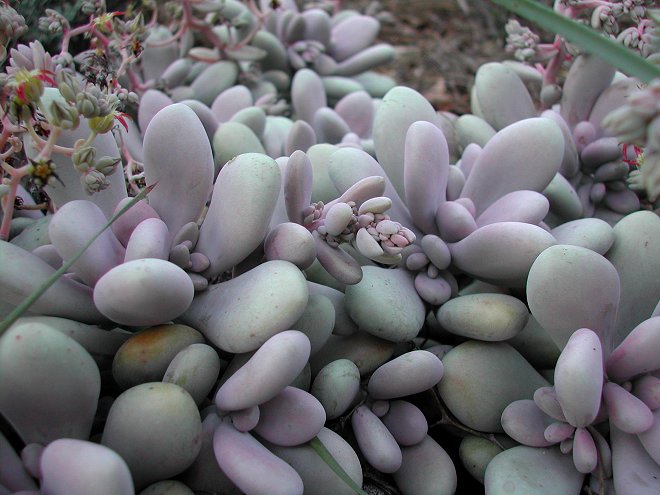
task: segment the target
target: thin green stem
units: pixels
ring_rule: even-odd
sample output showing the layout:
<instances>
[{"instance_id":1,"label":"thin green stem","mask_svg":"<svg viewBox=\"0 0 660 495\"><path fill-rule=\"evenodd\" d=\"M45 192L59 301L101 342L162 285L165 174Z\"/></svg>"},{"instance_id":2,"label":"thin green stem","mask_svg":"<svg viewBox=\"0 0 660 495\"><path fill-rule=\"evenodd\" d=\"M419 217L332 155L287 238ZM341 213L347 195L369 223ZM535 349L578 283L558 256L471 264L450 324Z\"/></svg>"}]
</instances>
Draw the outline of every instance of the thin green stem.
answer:
<instances>
[{"instance_id":1,"label":"thin green stem","mask_svg":"<svg viewBox=\"0 0 660 495\"><path fill-rule=\"evenodd\" d=\"M311 447L317 454L332 470L338 476L358 495L367 495L344 470L339 464L321 441L316 437L309 442Z\"/></svg>"},{"instance_id":2,"label":"thin green stem","mask_svg":"<svg viewBox=\"0 0 660 495\"><path fill-rule=\"evenodd\" d=\"M38 300L61 276L67 272L71 267L93 243L97 239L102 235L104 231L108 228L119 218L138 202L146 197L149 192L154 188L156 183L142 190L138 195L134 197L121 209L91 238L87 242L73 257L69 259L56 271L38 288L31 294L4 319L0 323L0 336Z\"/></svg>"}]
</instances>

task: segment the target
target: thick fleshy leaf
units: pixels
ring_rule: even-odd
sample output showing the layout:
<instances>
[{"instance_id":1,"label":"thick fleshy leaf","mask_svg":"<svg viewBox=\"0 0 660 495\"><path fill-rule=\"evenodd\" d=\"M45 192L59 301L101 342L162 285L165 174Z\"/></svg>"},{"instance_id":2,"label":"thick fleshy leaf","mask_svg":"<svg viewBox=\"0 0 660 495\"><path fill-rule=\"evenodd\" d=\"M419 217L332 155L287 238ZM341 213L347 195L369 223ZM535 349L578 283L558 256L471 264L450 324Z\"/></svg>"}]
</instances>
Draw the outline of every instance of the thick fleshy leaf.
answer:
<instances>
[{"instance_id":1,"label":"thick fleshy leaf","mask_svg":"<svg viewBox=\"0 0 660 495\"><path fill-rule=\"evenodd\" d=\"M612 461L614 485L617 495L656 495L660 489L660 466L648 454L636 436L623 432L610 421L610 439L612 447Z\"/></svg>"},{"instance_id":2,"label":"thick fleshy leaf","mask_svg":"<svg viewBox=\"0 0 660 495\"><path fill-rule=\"evenodd\" d=\"M581 491L584 475L577 471L570 457L562 454L558 448L536 448L524 446L518 446L504 451L496 456L490 463L486 471L484 484L489 495L578 495Z\"/></svg>"},{"instance_id":3,"label":"thick fleshy leaf","mask_svg":"<svg viewBox=\"0 0 660 495\"><path fill-rule=\"evenodd\" d=\"M456 469L450 455L433 439L427 435L419 444L401 448L402 456L402 464L400 469L392 475L403 495L451 495L456 492L457 482Z\"/></svg>"},{"instance_id":4,"label":"thick fleshy leaf","mask_svg":"<svg viewBox=\"0 0 660 495\"><path fill-rule=\"evenodd\" d=\"M380 24L376 18L364 15L356 15L348 17L332 28L330 43L330 53L336 60L340 62L371 45L378 33L380 28Z\"/></svg>"},{"instance_id":5,"label":"thick fleshy leaf","mask_svg":"<svg viewBox=\"0 0 660 495\"><path fill-rule=\"evenodd\" d=\"M218 464L224 472L244 493L249 494L269 493L275 495L303 495L303 484L301 478L292 467L269 451L250 434L240 432L234 428L229 420L224 420L217 426L213 439L213 447ZM249 462L243 461L249 458Z\"/></svg>"},{"instance_id":6,"label":"thick fleshy leaf","mask_svg":"<svg viewBox=\"0 0 660 495\"><path fill-rule=\"evenodd\" d=\"M202 274L207 277L214 277L229 269L247 257L263 240L267 234L269 223L281 188L281 175L279 167L274 160L264 155L255 153L247 153L237 157L222 168L216 181L209 209L201 228L198 242L194 251L206 254L212 265Z\"/></svg>"},{"instance_id":7,"label":"thick fleshy leaf","mask_svg":"<svg viewBox=\"0 0 660 495\"><path fill-rule=\"evenodd\" d=\"M532 99L523 82L512 69L503 64L495 62L490 62L480 66L476 73L475 80L475 89L480 109L484 119L498 131L515 122L535 116L536 110Z\"/></svg>"},{"instance_id":8,"label":"thick fleshy leaf","mask_svg":"<svg viewBox=\"0 0 660 495\"><path fill-rule=\"evenodd\" d=\"M275 260L264 263L229 281L214 285L208 290L196 296L188 310L180 317L181 321L199 330L215 345L228 352L243 353L256 349L273 335L287 329L300 318L308 302L308 293L307 284L300 270L294 265L286 261ZM258 312L254 310L255 306L261 308Z\"/></svg>"},{"instance_id":9,"label":"thick fleshy leaf","mask_svg":"<svg viewBox=\"0 0 660 495\"><path fill-rule=\"evenodd\" d=\"M609 378L618 382L622 382L642 373L651 372L660 368L660 317L654 317L644 321L634 328L612 353L606 362L606 368Z\"/></svg>"},{"instance_id":10,"label":"thick fleshy leaf","mask_svg":"<svg viewBox=\"0 0 660 495\"><path fill-rule=\"evenodd\" d=\"M469 197L474 201L478 216L496 200L510 192L518 190L530 190L540 192L544 190L558 171L562 161L564 146L564 138L558 125L549 119L539 118L531 118L516 122L499 131L484 147L467 178L460 197Z\"/></svg>"},{"instance_id":11,"label":"thick fleshy leaf","mask_svg":"<svg viewBox=\"0 0 660 495\"><path fill-rule=\"evenodd\" d=\"M99 495L131 495L135 493L132 477L126 462L115 452L107 447L87 441L65 438L61 438L51 443L44 449L41 459L41 492L56 495L88 495L92 490Z\"/></svg>"},{"instance_id":12,"label":"thick fleshy leaf","mask_svg":"<svg viewBox=\"0 0 660 495\"><path fill-rule=\"evenodd\" d=\"M232 61L223 60L207 66L191 84L196 99L209 106L213 103L214 99L224 90L233 86L237 79L239 72L238 65Z\"/></svg>"},{"instance_id":13,"label":"thick fleshy leaf","mask_svg":"<svg viewBox=\"0 0 660 495\"><path fill-rule=\"evenodd\" d=\"M160 111L152 120L145 134L144 145L145 162L144 167L147 184L159 184L149 196L149 203L167 225L171 236L175 235L184 224L198 219L211 191L213 178L213 162L212 151L203 126L195 114L188 106L181 104L174 104ZM180 142L185 142L187 146L180 146Z\"/></svg>"},{"instance_id":14,"label":"thick fleshy leaf","mask_svg":"<svg viewBox=\"0 0 660 495\"><path fill-rule=\"evenodd\" d=\"M90 201L76 200L68 203L61 207L54 216L49 225L49 236L59 255L65 260L72 259L88 241L107 223L107 219L99 207ZM91 287L108 271L122 262L124 257L125 251L111 230L107 229L92 244L73 265L73 270L85 283Z\"/></svg>"},{"instance_id":15,"label":"thick fleshy leaf","mask_svg":"<svg viewBox=\"0 0 660 495\"><path fill-rule=\"evenodd\" d=\"M438 205L446 199L446 192L449 162L449 156L447 142L441 130L430 122L420 121L412 124L407 132L404 148L404 187L407 206L416 225L423 231L430 234L437 234L435 216Z\"/></svg>"},{"instance_id":16,"label":"thick fleshy leaf","mask_svg":"<svg viewBox=\"0 0 660 495\"><path fill-rule=\"evenodd\" d=\"M237 411L261 404L275 397L290 384L305 366L310 354L310 341L303 333L295 330L289 330L278 333L269 339L233 374L224 382L215 395L215 404L221 411Z\"/></svg>"},{"instance_id":17,"label":"thick fleshy leaf","mask_svg":"<svg viewBox=\"0 0 660 495\"><path fill-rule=\"evenodd\" d=\"M411 124L417 121L425 121L435 124L438 118L431 104L418 92L410 88L400 86L390 89L377 108L374 120L373 135L376 157L389 178L400 197L405 199L404 176L404 154L406 133Z\"/></svg>"},{"instance_id":18,"label":"thick fleshy leaf","mask_svg":"<svg viewBox=\"0 0 660 495\"><path fill-rule=\"evenodd\" d=\"M536 389L548 385L545 379L511 346L503 342L493 343L470 340L455 347L442 358L444 366L444 375L437 388L450 411L464 424L479 431L492 432L503 432L501 417L505 408L513 401L524 399L531 399Z\"/></svg>"},{"instance_id":19,"label":"thick fleshy leaf","mask_svg":"<svg viewBox=\"0 0 660 495\"><path fill-rule=\"evenodd\" d=\"M611 423L624 432L632 434L642 433L648 430L653 426L654 420L653 414L646 404L626 390L622 387L612 382L607 382L603 388L603 399L606 406L609 418Z\"/></svg>"},{"instance_id":20,"label":"thick fleshy leaf","mask_svg":"<svg viewBox=\"0 0 660 495\"><path fill-rule=\"evenodd\" d=\"M369 47L351 56L338 64L333 72L334 75L341 76L353 76L375 68L376 67L387 63L394 59L395 51L391 45L385 43L381 43Z\"/></svg>"},{"instance_id":21,"label":"thick fleshy leaf","mask_svg":"<svg viewBox=\"0 0 660 495\"><path fill-rule=\"evenodd\" d=\"M286 139L284 151L286 156L291 156L297 151L306 152L309 148L317 143L317 137L314 130L310 124L303 120L299 120L294 123L289 132Z\"/></svg>"},{"instance_id":22,"label":"thick fleshy leaf","mask_svg":"<svg viewBox=\"0 0 660 495\"><path fill-rule=\"evenodd\" d=\"M553 444L544 437L544 431L548 426L554 422L554 419L544 413L538 407L533 400L526 399L514 401L504 409L501 419L503 429L513 439L525 445L533 447L547 447Z\"/></svg>"},{"instance_id":23,"label":"thick fleshy leaf","mask_svg":"<svg viewBox=\"0 0 660 495\"><path fill-rule=\"evenodd\" d=\"M593 438L587 430L583 428L578 428L575 433L573 444L573 461L578 471L585 474L592 472L596 467L598 460L598 452Z\"/></svg>"},{"instance_id":24,"label":"thick fleshy leaf","mask_svg":"<svg viewBox=\"0 0 660 495\"><path fill-rule=\"evenodd\" d=\"M309 69L303 69L296 72L291 84L291 98L293 109L298 119L302 119L312 125L315 112L319 109L327 106L327 102L326 95L322 80L316 73Z\"/></svg>"},{"instance_id":25,"label":"thick fleshy leaf","mask_svg":"<svg viewBox=\"0 0 660 495\"><path fill-rule=\"evenodd\" d=\"M100 392L100 374L96 363L83 347L65 334L44 324L23 323L14 325L0 338L0 374L3 378L0 384L0 411L25 443L37 442L45 445L59 438L87 439L90 434Z\"/></svg>"},{"instance_id":26,"label":"thick fleshy leaf","mask_svg":"<svg viewBox=\"0 0 660 495\"><path fill-rule=\"evenodd\" d=\"M476 278L499 285L519 287L524 286L533 263L542 252L556 243L554 237L542 228L534 225L516 222L499 222L479 228L459 242L449 244L452 260L455 266Z\"/></svg>"},{"instance_id":27,"label":"thick fleshy leaf","mask_svg":"<svg viewBox=\"0 0 660 495\"><path fill-rule=\"evenodd\" d=\"M558 245L549 248L540 254L530 269L527 284L527 299L532 314L549 333L558 346L562 349L574 331L580 328L590 328L600 337L605 357L609 354L611 347L611 333L619 301L620 291L619 277L614 267L602 256L588 249L576 246Z\"/></svg>"},{"instance_id":28,"label":"thick fleshy leaf","mask_svg":"<svg viewBox=\"0 0 660 495\"><path fill-rule=\"evenodd\" d=\"M600 406L603 383L603 357L600 341L597 334L583 327L572 334L561 353L556 365L554 375L554 383L557 396L563 412L569 423L574 426L580 428L588 426L596 417Z\"/></svg>"},{"instance_id":29,"label":"thick fleshy leaf","mask_svg":"<svg viewBox=\"0 0 660 495\"><path fill-rule=\"evenodd\" d=\"M363 90L349 93L336 103L335 110L344 120L349 126L352 131L362 138L366 138L370 136L375 110L374 104L370 95Z\"/></svg>"},{"instance_id":30,"label":"thick fleshy leaf","mask_svg":"<svg viewBox=\"0 0 660 495\"><path fill-rule=\"evenodd\" d=\"M582 54L576 58L570 69L563 87L561 106L561 115L572 130L578 122L587 120L592 109L598 97L604 89L608 87L616 71L614 67L606 63L596 55Z\"/></svg>"},{"instance_id":31,"label":"thick fleshy leaf","mask_svg":"<svg viewBox=\"0 0 660 495\"><path fill-rule=\"evenodd\" d=\"M482 226L498 222L522 222L537 225L544 219L548 212L549 208L549 203L545 196L535 191L520 190L514 191L503 196L490 205L476 220L477 226Z\"/></svg>"},{"instance_id":32,"label":"thick fleshy leaf","mask_svg":"<svg viewBox=\"0 0 660 495\"><path fill-rule=\"evenodd\" d=\"M613 345L617 345L640 323L650 317L658 302L658 294L660 294L660 265L657 261L660 257L660 218L652 211L639 211L626 216L616 224L613 230L615 241L606 256L618 272L621 282L621 296L614 328Z\"/></svg>"},{"instance_id":33,"label":"thick fleshy leaf","mask_svg":"<svg viewBox=\"0 0 660 495\"><path fill-rule=\"evenodd\" d=\"M55 269L37 256L11 243L4 241L0 241L0 259L2 259L2 270L0 270L0 300L11 306L17 306L33 293L55 273ZM67 277L59 277L49 289L32 304L31 310L39 314L69 318L88 323L98 323L106 319L94 306L91 288Z\"/></svg>"}]
</instances>

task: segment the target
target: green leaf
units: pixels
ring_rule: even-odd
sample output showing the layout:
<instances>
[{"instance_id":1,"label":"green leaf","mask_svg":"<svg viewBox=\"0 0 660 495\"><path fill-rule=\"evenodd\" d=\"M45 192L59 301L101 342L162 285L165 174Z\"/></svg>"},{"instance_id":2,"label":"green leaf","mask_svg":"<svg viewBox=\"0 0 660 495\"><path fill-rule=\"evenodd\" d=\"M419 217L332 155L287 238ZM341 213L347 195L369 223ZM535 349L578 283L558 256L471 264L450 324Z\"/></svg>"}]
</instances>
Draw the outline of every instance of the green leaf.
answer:
<instances>
[{"instance_id":1,"label":"green leaf","mask_svg":"<svg viewBox=\"0 0 660 495\"><path fill-rule=\"evenodd\" d=\"M596 31L575 21L557 13L550 8L531 0L491 0L495 3L536 24L542 28L563 36L567 40L579 46L584 50L598 56L627 75L636 77L647 84L654 78L660 77L660 68L618 43L600 34Z\"/></svg>"},{"instance_id":2,"label":"green leaf","mask_svg":"<svg viewBox=\"0 0 660 495\"><path fill-rule=\"evenodd\" d=\"M317 454L332 470L338 476L358 495L367 495L342 468L318 437L315 437L309 442L311 447Z\"/></svg>"},{"instance_id":3,"label":"green leaf","mask_svg":"<svg viewBox=\"0 0 660 495\"><path fill-rule=\"evenodd\" d=\"M139 194L134 197L106 223L104 227L95 234L72 258L68 260L56 271L39 287L8 315L5 319L0 322L0 336L38 300L57 280L61 276L75 263L97 238L119 218L138 202L146 197L149 192L154 188L156 183L143 189Z\"/></svg>"}]
</instances>

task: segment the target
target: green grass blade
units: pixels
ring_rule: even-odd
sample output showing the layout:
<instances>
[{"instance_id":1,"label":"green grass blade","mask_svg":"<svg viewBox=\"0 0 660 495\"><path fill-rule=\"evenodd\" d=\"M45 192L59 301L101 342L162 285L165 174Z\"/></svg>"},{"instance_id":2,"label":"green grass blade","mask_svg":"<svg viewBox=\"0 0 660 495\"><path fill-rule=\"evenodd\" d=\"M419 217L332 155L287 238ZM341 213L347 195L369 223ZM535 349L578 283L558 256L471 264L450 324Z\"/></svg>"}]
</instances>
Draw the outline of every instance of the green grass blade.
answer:
<instances>
[{"instance_id":1,"label":"green grass blade","mask_svg":"<svg viewBox=\"0 0 660 495\"><path fill-rule=\"evenodd\" d=\"M38 300L57 280L61 276L73 265L100 235L125 213L138 202L146 197L149 192L156 186L154 184L143 189L139 194L134 197L106 223L104 227L99 231L70 259L68 260L56 271L39 287L8 315L5 319L0 322L0 336Z\"/></svg>"},{"instance_id":2,"label":"green grass blade","mask_svg":"<svg viewBox=\"0 0 660 495\"><path fill-rule=\"evenodd\" d=\"M552 9L532 0L491 0L496 4L501 6L549 31L553 32L562 36L567 40L579 46L586 51L598 56L627 75L636 77L647 84L654 78L660 77L660 68L618 43L600 34L594 30L557 13Z\"/></svg>"},{"instance_id":3,"label":"green grass blade","mask_svg":"<svg viewBox=\"0 0 660 495\"><path fill-rule=\"evenodd\" d=\"M317 454L332 470L338 476L358 495L367 495L342 468L327 449L323 443L316 437L309 442L311 447Z\"/></svg>"}]
</instances>

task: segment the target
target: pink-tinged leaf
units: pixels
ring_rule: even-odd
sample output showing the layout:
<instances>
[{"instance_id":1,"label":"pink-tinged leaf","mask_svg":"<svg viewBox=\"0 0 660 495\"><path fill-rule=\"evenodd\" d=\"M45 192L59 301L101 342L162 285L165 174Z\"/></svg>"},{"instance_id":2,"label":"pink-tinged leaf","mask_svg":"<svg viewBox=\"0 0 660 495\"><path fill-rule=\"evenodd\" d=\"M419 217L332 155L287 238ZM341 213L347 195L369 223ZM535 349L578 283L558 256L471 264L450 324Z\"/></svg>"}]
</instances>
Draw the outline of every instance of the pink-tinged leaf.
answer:
<instances>
[{"instance_id":1,"label":"pink-tinged leaf","mask_svg":"<svg viewBox=\"0 0 660 495\"><path fill-rule=\"evenodd\" d=\"M555 368L554 383L557 396L563 412L569 423L575 427L582 428L592 423L596 416L600 407L603 382L603 359L600 341L596 333L583 327L573 333L560 355Z\"/></svg>"},{"instance_id":2,"label":"pink-tinged leaf","mask_svg":"<svg viewBox=\"0 0 660 495\"><path fill-rule=\"evenodd\" d=\"M548 447L554 443L547 440L544 435L545 429L552 424L553 419L542 411L532 400L524 399L510 403L503 411L501 420L504 431L512 438L518 442L533 447Z\"/></svg>"},{"instance_id":3,"label":"pink-tinged leaf","mask_svg":"<svg viewBox=\"0 0 660 495\"><path fill-rule=\"evenodd\" d=\"M519 121L504 128L488 141L479 155L471 170L461 193L461 197L469 197L474 201L479 215L496 200L508 193L518 190L530 190L540 192L546 188L561 166L564 148L564 138L558 125L549 119L541 118L532 118Z\"/></svg>"},{"instance_id":4,"label":"pink-tinged leaf","mask_svg":"<svg viewBox=\"0 0 660 495\"><path fill-rule=\"evenodd\" d=\"M652 375L645 375L634 380L633 385L632 393L641 400L653 411L660 409L660 378Z\"/></svg>"},{"instance_id":5,"label":"pink-tinged leaf","mask_svg":"<svg viewBox=\"0 0 660 495\"><path fill-rule=\"evenodd\" d=\"M628 380L637 375L655 370L660 368L660 317L655 317L644 321L635 327L630 333L612 353L606 362L606 370L609 378L617 382L622 382Z\"/></svg>"},{"instance_id":6,"label":"pink-tinged leaf","mask_svg":"<svg viewBox=\"0 0 660 495\"><path fill-rule=\"evenodd\" d=\"M544 430L543 435L545 439L549 442L554 443L558 443L563 442L568 439L572 437L576 429L571 425L567 423L561 422L557 422L551 424Z\"/></svg>"},{"instance_id":7,"label":"pink-tinged leaf","mask_svg":"<svg viewBox=\"0 0 660 495\"><path fill-rule=\"evenodd\" d=\"M534 392L534 401L539 408L546 414L559 421L566 421L566 419L559 403L556 392L554 387L541 387Z\"/></svg>"},{"instance_id":8,"label":"pink-tinged leaf","mask_svg":"<svg viewBox=\"0 0 660 495\"><path fill-rule=\"evenodd\" d=\"M425 233L434 234L438 233L435 220L435 215L439 204L446 200L446 192L449 162L449 154L447 142L442 131L432 123L421 121L413 123L408 129L406 136L404 148L404 187L406 203L416 225Z\"/></svg>"},{"instance_id":9,"label":"pink-tinged leaf","mask_svg":"<svg viewBox=\"0 0 660 495\"><path fill-rule=\"evenodd\" d=\"M351 285L356 284L362 280L362 271L358 262L346 252L337 247L332 247L319 236L318 231L313 233L316 242L317 258L324 269L339 281L347 285Z\"/></svg>"},{"instance_id":10,"label":"pink-tinged leaf","mask_svg":"<svg viewBox=\"0 0 660 495\"><path fill-rule=\"evenodd\" d=\"M302 151L298 150L291 155L286 165L284 176L284 193L286 209L289 220L302 225L304 217L303 211L311 202L311 198L313 175L311 163L306 154Z\"/></svg>"},{"instance_id":11,"label":"pink-tinged leaf","mask_svg":"<svg viewBox=\"0 0 660 495\"><path fill-rule=\"evenodd\" d=\"M632 434L642 433L648 430L653 426L654 420L653 414L646 404L620 386L611 382L607 382L603 388L603 397L611 423L624 432Z\"/></svg>"},{"instance_id":12,"label":"pink-tinged leaf","mask_svg":"<svg viewBox=\"0 0 660 495\"><path fill-rule=\"evenodd\" d=\"M592 472L596 467L598 460L598 453L593 439L587 430L583 428L578 428L575 433L573 445L573 461L578 471L585 474Z\"/></svg>"}]
</instances>

